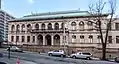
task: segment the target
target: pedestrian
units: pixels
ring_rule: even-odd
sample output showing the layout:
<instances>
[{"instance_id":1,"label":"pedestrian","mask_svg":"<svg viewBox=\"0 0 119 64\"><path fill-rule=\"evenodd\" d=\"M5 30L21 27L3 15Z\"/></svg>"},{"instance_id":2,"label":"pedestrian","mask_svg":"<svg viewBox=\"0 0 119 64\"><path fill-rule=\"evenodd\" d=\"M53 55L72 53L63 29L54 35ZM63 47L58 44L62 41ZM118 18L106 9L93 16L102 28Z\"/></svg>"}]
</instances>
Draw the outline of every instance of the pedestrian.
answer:
<instances>
[{"instance_id":1,"label":"pedestrian","mask_svg":"<svg viewBox=\"0 0 119 64\"><path fill-rule=\"evenodd\" d=\"M20 64L20 60L18 56L17 58L17 60L16 64Z\"/></svg>"}]
</instances>

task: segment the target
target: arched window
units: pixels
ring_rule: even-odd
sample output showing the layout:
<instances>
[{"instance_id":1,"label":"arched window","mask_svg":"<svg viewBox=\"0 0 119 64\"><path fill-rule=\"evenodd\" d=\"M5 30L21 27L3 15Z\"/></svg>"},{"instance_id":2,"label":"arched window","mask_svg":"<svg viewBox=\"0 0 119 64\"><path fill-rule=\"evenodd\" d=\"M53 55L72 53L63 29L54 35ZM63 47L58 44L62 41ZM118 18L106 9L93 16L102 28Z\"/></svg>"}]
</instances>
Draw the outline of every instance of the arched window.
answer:
<instances>
[{"instance_id":1,"label":"arched window","mask_svg":"<svg viewBox=\"0 0 119 64\"><path fill-rule=\"evenodd\" d=\"M48 30L52 30L52 24L50 22L48 25Z\"/></svg>"},{"instance_id":2,"label":"arched window","mask_svg":"<svg viewBox=\"0 0 119 64\"><path fill-rule=\"evenodd\" d=\"M39 28L39 24L36 24L35 27L36 30L40 29Z\"/></svg>"},{"instance_id":3,"label":"arched window","mask_svg":"<svg viewBox=\"0 0 119 64\"><path fill-rule=\"evenodd\" d=\"M20 28L19 23L16 27L16 31L19 32L20 30Z\"/></svg>"},{"instance_id":4,"label":"arched window","mask_svg":"<svg viewBox=\"0 0 119 64\"><path fill-rule=\"evenodd\" d=\"M45 26L44 22L41 26L41 29L44 30L45 30Z\"/></svg>"},{"instance_id":5,"label":"arched window","mask_svg":"<svg viewBox=\"0 0 119 64\"><path fill-rule=\"evenodd\" d=\"M28 24L27 27L27 32L30 32L32 28L31 24Z\"/></svg>"},{"instance_id":6,"label":"arched window","mask_svg":"<svg viewBox=\"0 0 119 64\"><path fill-rule=\"evenodd\" d=\"M11 31L13 32L15 28L15 26L13 24L11 27Z\"/></svg>"},{"instance_id":7,"label":"arched window","mask_svg":"<svg viewBox=\"0 0 119 64\"><path fill-rule=\"evenodd\" d=\"M83 31L84 29L84 22L82 21L80 22L79 23L79 30Z\"/></svg>"},{"instance_id":8,"label":"arched window","mask_svg":"<svg viewBox=\"0 0 119 64\"><path fill-rule=\"evenodd\" d=\"M99 31L99 27L100 21L97 21L96 24L95 29L96 27L97 31Z\"/></svg>"},{"instance_id":9,"label":"arched window","mask_svg":"<svg viewBox=\"0 0 119 64\"><path fill-rule=\"evenodd\" d=\"M25 24L22 24L22 29L21 29L23 33L25 30Z\"/></svg>"},{"instance_id":10,"label":"arched window","mask_svg":"<svg viewBox=\"0 0 119 64\"><path fill-rule=\"evenodd\" d=\"M54 45L60 45L60 36L59 35L55 35L54 38Z\"/></svg>"},{"instance_id":11,"label":"arched window","mask_svg":"<svg viewBox=\"0 0 119 64\"><path fill-rule=\"evenodd\" d=\"M72 22L72 24L71 22L72 30L76 30L76 22Z\"/></svg>"},{"instance_id":12,"label":"arched window","mask_svg":"<svg viewBox=\"0 0 119 64\"><path fill-rule=\"evenodd\" d=\"M54 26L55 30L59 30L59 24L57 23L56 22Z\"/></svg>"},{"instance_id":13,"label":"arched window","mask_svg":"<svg viewBox=\"0 0 119 64\"><path fill-rule=\"evenodd\" d=\"M79 26L84 26L84 22L82 20L80 23L79 21Z\"/></svg>"},{"instance_id":14,"label":"arched window","mask_svg":"<svg viewBox=\"0 0 119 64\"><path fill-rule=\"evenodd\" d=\"M93 30L93 22L91 21L89 21L87 22L88 28L89 31Z\"/></svg>"},{"instance_id":15,"label":"arched window","mask_svg":"<svg viewBox=\"0 0 119 64\"><path fill-rule=\"evenodd\" d=\"M71 25L72 26L76 26L76 22L72 22Z\"/></svg>"},{"instance_id":16,"label":"arched window","mask_svg":"<svg viewBox=\"0 0 119 64\"><path fill-rule=\"evenodd\" d=\"M37 39L38 45L43 45L43 36L42 35L38 35Z\"/></svg>"},{"instance_id":17,"label":"arched window","mask_svg":"<svg viewBox=\"0 0 119 64\"><path fill-rule=\"evenodd\" d=\"M93 24L93 22L92 21L88 21L87 25L90 26L94 25Z\"/></svg>"}]
</instances>

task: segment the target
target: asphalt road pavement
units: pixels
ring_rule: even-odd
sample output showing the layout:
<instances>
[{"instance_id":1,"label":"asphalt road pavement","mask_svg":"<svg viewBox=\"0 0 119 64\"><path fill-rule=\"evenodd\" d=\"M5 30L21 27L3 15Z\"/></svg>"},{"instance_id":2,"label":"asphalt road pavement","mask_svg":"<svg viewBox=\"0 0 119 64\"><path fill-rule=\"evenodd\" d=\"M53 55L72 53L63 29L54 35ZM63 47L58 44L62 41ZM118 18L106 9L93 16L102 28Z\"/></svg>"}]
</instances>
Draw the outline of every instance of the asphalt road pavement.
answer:
<instances>
[{"instance_id":1,"label":"asphalt road pavement","mask_svg":"<svg viewBox=\"0 0 119 64\"><path fill-rule=\"evenodd\" d=\"M7 57L2 57L4 58L0 58L0 62L4 62L8 64L16 64L17 63L17 59L16 58L12 58L8 59ZM36 64L36 63L29 61L21 60L20 58L19 62L20 60L20 64Z\"/></svg>"},{"instance_id":2,"label":"asphalt road pavement","mask_svg":"<svg viewBox=\"0 0 119 64\"><path fill-rule=\"evenodd\" d=\"M67 58L53 57L46 55L48 54L43 54L43 55L38 53L30 52L21 53L15 52L11 52L11 58L17 58L19 56L21 60L24 60L33 62L37 64L117 64L119 63L106 61L94 60L89 60L77 59ZM3 52L5 57L6 56L7 57L8 56L8 52L5 50L1 50L2 54Z\"/></svg>"}]
</instances>

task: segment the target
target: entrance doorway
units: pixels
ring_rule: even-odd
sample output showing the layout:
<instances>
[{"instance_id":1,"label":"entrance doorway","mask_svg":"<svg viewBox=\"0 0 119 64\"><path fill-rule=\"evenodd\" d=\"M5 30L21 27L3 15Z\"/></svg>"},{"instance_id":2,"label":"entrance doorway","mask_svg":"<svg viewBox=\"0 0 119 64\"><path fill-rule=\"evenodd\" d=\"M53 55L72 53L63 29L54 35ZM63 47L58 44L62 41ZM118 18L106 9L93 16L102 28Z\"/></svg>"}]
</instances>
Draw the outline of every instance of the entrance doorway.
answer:
<instances>
[{"instance_id":1,"label":"entrance doorway","mask_svg":"<svg viewBox=\"0 0 119 64\"><path fill-rule=\"evenodd\" d=\"M51 36L50 35L46 35L45 40L46 38L46 45L51 46Z\"/></svg>"}]
</instances>

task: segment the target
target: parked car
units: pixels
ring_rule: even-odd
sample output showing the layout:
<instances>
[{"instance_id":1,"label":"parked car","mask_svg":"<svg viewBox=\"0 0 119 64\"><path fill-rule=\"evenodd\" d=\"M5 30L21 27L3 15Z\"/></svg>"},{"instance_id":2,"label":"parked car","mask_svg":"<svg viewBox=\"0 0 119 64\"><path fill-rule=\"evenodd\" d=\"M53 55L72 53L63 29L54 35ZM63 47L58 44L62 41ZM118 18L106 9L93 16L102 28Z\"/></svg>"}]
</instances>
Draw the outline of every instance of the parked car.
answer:
<instances>
[{"instance_id":1,"label":"parked car","mask_svg":"<svg viewBox=\"0 0 119 64\"><path fill-rule=\"evenodd\" d=\"M119 57L116 57L115 60L117 62L119 62Z\"/></svg>"},{"instance_id":2,"label":"parked car","mask_svg":"<svg viewBox=\"0 0 119 64\"><path fill-rule=\"evenodd\" d=\"M15 52L23 52L23 50L15 46L11 46L10 49L10 51ZM7 51L9 51L9 48L7 48Z\"/></svg>"},{"instance_id":3,"label":"parked car","mask_svg":"<svg viewBox=\"0 0 119 64\"><path fill-rule=\"evenodd\" d=\"M8 63L2 62L0 62L0 64L6 64Z\"/></svg>"},{"instance_id":4,"label":"parked car","mask_svg":"<svg viewBox=\"0 0 119 64\"><path fill-rule=\"evenodd\" d=\"M65 57L66 56L64 51L62 50L54 50L47 53L49 54L47 55L52 56L56 56Z\"/></svg>"},{"instance_id":5,"label":"parked car","mask_svg":"<svg viewBox=\"0 0 119 64\"><path fill-rule=\"evenodd\" d=\"M78 58L83 58L89 60L91 59L92 55L91 53L80 52L76 52L78 53L71 54L70 57L75 59Z\"/></svg>"},{"instance_id":6,"label":"parked car","mask_svg":"<svg viewBox=\"0 0 119 64\"><path fill-rule=\"evenodd\" d=\"M3 57L3 53L0 53L0 57Z\"/></svg>"}]
</instances>

